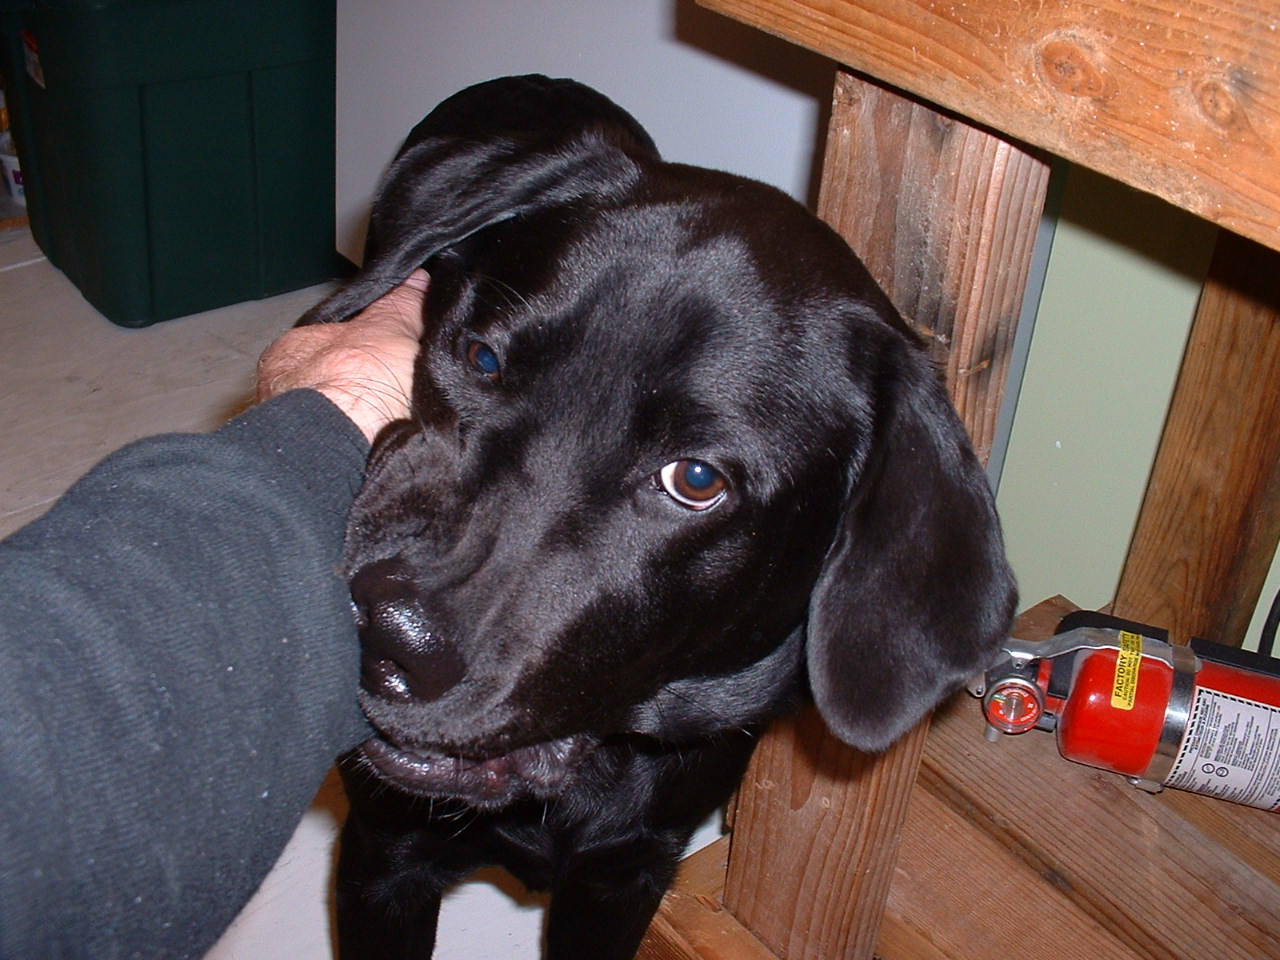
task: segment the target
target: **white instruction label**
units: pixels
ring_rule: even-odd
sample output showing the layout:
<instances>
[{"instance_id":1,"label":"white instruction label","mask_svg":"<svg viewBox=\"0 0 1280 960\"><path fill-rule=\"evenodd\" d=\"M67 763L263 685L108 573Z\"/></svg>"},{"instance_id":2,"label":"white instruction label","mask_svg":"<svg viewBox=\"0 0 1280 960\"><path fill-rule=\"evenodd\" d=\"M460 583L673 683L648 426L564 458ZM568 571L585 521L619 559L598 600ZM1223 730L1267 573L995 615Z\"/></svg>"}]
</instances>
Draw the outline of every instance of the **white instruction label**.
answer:
<instances>
[{"instance_id":1,"label":"white instruction label","mask_svg":"<svg viewBox=\"0 0 1280 960\"><path fill-rule=\"evenodd\" d=\"M1280 810L1280 708L1200 687L1196 691L1185 737L1166 785L1269 810Z\"/></svg>"}]
</instances>

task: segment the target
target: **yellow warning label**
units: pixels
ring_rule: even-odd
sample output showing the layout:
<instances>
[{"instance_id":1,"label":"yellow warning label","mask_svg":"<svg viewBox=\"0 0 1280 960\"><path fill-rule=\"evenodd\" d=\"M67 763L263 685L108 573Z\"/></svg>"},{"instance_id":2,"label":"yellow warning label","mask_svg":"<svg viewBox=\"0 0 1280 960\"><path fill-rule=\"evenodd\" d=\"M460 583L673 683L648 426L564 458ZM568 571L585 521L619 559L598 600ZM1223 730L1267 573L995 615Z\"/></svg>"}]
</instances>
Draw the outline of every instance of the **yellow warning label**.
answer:
<instances>
[{"instance_id":1,"label":"yellow warning label","mask_svg":"<svg viewBox=\"0 0 1280 960\"><path fill-rule=\"evenodd\" d=\"M1143 638L1138 634L1120 631L1120 648L1118 652L1111 701L1111 707L1122 710L1133 710L1136 700L1139 671L1142 658Z\"/></svg>"}]
</instances>

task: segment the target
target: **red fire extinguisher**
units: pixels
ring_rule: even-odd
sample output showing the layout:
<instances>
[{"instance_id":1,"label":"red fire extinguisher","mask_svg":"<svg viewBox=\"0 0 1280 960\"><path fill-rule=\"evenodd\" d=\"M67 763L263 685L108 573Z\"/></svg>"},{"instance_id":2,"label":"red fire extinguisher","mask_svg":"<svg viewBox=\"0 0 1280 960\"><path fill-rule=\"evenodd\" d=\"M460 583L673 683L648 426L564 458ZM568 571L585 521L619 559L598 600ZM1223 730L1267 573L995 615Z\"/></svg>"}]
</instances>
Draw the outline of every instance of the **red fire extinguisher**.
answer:
<instances>
[{"instance_id":1,"label":"red fire extinguisher","mask_svg":"<svg viewBox=\"0 0 1280 960\"><path fill-rule=\"evenodd\" d=\"M1036 729L1055 731L1059 752L1067 759L1127 776L1132 784L1155 793L1167 786L1280 812L1280 672L1272 658L1197 640L1189 647L1168 644L1154 628L1083 612L1065 619L1062 632L1040 644L1011 638L994 665L970 685L971 692L981 697L990 737Z\"/></svg>"}]
</instances>

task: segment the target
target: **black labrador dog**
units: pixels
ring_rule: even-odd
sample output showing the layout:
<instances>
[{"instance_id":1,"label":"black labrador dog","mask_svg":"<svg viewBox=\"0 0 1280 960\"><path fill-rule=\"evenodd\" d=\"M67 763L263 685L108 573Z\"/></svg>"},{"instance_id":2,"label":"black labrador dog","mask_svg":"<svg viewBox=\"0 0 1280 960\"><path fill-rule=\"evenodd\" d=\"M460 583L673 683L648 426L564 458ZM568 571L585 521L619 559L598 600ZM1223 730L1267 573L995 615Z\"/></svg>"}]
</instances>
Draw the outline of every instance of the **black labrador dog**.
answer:
<instances>
[{"instance_id":1,"label":"black labrador dog","mask_svg":"<svg viewBox=\"0 0 1280 960\"><path fill-rule=\"evenodd\" d=\"M343 321L423 264L432 277L410 418L380 436L349 523L346 563L364 647L362 705L378 735L342 762L353 809L342 837L337 887L342 958L427 958L443 889L481 865L502 865L531 888L551 890L545 954L554 960L622 960L632 957L693 830L728 799L766 722L812 696L831 730L856 748L881 751L983 666L1009 630L1015 595L986 478L927 353L842 239L778 190L732 175L663 162L646 131L610 100L575 82L530 76L481 83L446 100L410 133L375 203L364 269L303 322Z\"/></svg>"}]
</instances>

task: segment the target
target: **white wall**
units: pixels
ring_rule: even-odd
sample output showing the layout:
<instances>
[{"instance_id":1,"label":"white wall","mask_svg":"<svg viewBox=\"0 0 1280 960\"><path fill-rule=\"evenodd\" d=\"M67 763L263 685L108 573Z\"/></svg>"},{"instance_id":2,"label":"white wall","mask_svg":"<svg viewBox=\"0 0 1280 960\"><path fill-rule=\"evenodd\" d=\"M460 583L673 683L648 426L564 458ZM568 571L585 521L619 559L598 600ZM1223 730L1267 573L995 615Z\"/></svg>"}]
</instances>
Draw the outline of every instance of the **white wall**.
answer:
<instances>
[{"instance_id":1,"label":"white wall","mask_svg":"<svg viewBox=\"0 0 1280 960\"><path fill-rule=\"evenodd\" d=\"M503 75L537 72L579 79L617 101L647 127L667 159L718 168L764 180L804 200L807 196L822 112L830 95L832 68L827 60L695 6L691 0L521 0L338 0L338 246L350 259L358 260L368 208L382 172L410 128L444 98L470 84Z\"/></svg>"}]
</instances>

